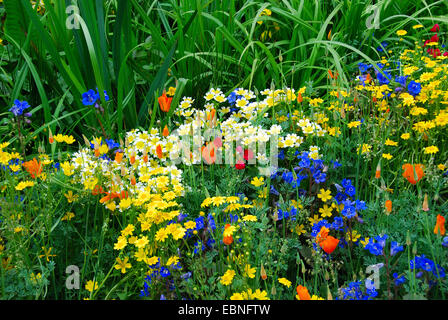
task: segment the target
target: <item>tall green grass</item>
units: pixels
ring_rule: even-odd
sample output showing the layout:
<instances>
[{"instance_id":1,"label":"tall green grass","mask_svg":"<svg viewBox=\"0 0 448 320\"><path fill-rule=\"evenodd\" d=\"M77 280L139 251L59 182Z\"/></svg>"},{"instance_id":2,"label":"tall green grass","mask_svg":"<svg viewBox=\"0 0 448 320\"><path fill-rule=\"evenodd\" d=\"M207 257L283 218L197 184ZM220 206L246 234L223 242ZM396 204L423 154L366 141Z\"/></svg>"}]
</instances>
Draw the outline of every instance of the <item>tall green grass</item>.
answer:
<instances>
[{"instance_id":1,"label":"tall green grass","mask_svg":"<svg viewBox=\"0 0 448 320\"><path fill-rule=\"evenodd\" d=\"M72 1L79 7L80 29L66 29L67 7L73 2L68 0L44 1L46 10L40 15L27 0L5 0L2 11L6 18L3 38L8 45L1 48L1 96L3 103L0 114L5 114L15 99L28 100L45 122L35 121L35 130L43 125L57 132L62 131L80 136L84 134L102 135L99 121L107 134L115 138L126 130L137 127L147 127L162 117L158 108L154 108L156 95L169 86L181 85L176 98L186 95L200 100L210 86L221 86L226 92L239 86L259 90L273 86L277 87L288 86L297 88L308 84L318 89L327 89L327 69L337 71L346 87L350 80L348 76L360 61L376 61L382 56L376 49L383 41L396 41L395 31L420 23L446 22L447 1L379 1L376 5L379 9L379 29L367 29L366 22L372 13L369 9L373 1L349 1L345 0L321 1L298 0L268 1L215 1L193 0L179 1L119 0L84 0ZM105 113L97 116L93 107L85 109L81 100L82 92L96 88L100 91ZM259 16L264 9L271 9L272 15ZM111 101L106 103L103 90L108 91ZM0 132L7 132L6 124L0 122ZM14 136L3 135L1 139L14 140ZM263 36L263 31L271 31L271 36Z\"/></svg>"}]
</instances>

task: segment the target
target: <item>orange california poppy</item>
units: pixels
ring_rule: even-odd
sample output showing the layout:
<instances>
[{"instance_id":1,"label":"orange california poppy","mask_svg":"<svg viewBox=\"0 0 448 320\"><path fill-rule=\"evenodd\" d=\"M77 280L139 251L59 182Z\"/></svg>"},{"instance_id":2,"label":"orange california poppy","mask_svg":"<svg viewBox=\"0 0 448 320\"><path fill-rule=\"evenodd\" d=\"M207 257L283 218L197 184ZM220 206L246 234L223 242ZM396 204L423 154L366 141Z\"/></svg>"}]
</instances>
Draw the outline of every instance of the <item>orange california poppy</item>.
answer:
<instances>
[{"instance_id":1,"label":"orange california poppy","mask_svg":"<svg viewBox=\"0 0 448 320\"><path fill-rule=\"evenodd\" d=\"M224 237L223 240L224 244L229 245L233 243L233 238L230 234L230 236ZM225 227L226 230L229 226L230 228L230 224L226 224Z\"/></svg>"},{"instance_id":2,"label":"orange california poppy","mask_svg":"<svg viewBox=\"0 0 448 320\"><path fill-rule=\"evenodd\" d=\"M123 157L123 153L119 152L116 152L115 156L115 160L119 165L121 162Z\"/></svg>"},{"instance_id":3,"label":"orange california poppy","mask_svg":"<svg viewBox=\"0 0 448 320\"><path fill-rule=\"evenodd\" d=\"M324 240L319 244L322 249L328 254L331 254L336 248L340 240L335 238L331 236L327 236L325 240Z\"/></svg>"},{"instance_id":4,"label":"orange california poppy","mask_svg":"<svg viewBox=\"0 0 448 320\"><path fill-rule=\"evenodd\" d=\"M307 288L301 285L300 285L296 287L297 295L298 300L311 300L311 297L309 293Z\"/></svg>"},{"instance_id":5,"label":"orange california poppy","mask_svg":"<svg viewBox=\"0 0 448 320\"><path fill-rule=\"evenodd\" d=\"M34 159L23 163L22 165L31 176L34 179L40 176L43 167L40 161L37 161L36 158L32 158Z\"/></svg>"},{"instance_id":6,"label":"orange california poppy","mask_svg":"<svg viewBox=\"0 0 448 320\"><path fill-rule=\"evenodd\" d=\"M163 95L158 98L158 102L161 110L164 112L168 112L170 109L171 103L173 98L166 95L166 91L164 89Z\"/></svg>"},{"instance_id":7,"label":"orange california poppy","mask_svg":"<svg viewBox=\"0 0 448 320\"><path fill-rule=\"evenodd\" d=\"M169 130L166 124L165 126L162 133L164 137L167 137L169 134Z\"/></svg>"},{"instance_id":8,"label":"orange california poppy","mask_svg":"<svg viewBox=\"0 0 448 320\"><path fill-rule=\"evenodd\" d=\"M386 212L389 213L391 213L392 209L392 202L391 200L387 200L385 203Z\"/></svg>"},{"instance_id":9,"label":"orange california poppy","mask_svg":"<svg viewBox=\"0 0 448 320\"><path fill-rule=\"evenodd\" d=\"M297 102L299 103L303 102L303 98L301 93L298 93Z\"/></svg>"},{"instance_id":10,"label":"orange california poppy","mask_svg":"<svg viewBox=\"0 0 448 320\"><path fill-rule=\"evenodd\" d=\"M92 191L92 195L95 195L93 196L101 194L106 193L100 185L96 185L93 189Z\"/></svg>"},{"instance_id":11,"label":"orange california poppy","mask_svg":"<svg viewBox=\"0 0 448 320\"><path fill-rule=\"evenodd\" d=\"M316 242L319 244L327 238L329 233L329 229L323 226L320 230L316 237Z\"/></svg>"},{"instance_id":12,"label":"orange california poppy","mask_svg":"<svg viewBox=\"0 0 448 320\"><path fill-rule=\"evenodd\" d=\"M130 180L132 186L133 184L133 186L136 185L136 179L134 175L132 173Z\"/></svg>"},{"instance_id":13,"label":"orange california poppy","mask_svg":"<svg viewBox=\"0 0 448 320\"><path fill-rule=\"evenodd\" d=\"M443 216L439 215L438 214L436 224L434 229L434 233L437 234L440 232L440 235L445 235L446 232L445 227L445 218Z\"/></svg>"},{"instance_id":14,"label":"orange california poppy","mask_svg":"<svg viewBox=\"0 0 448 320\"><path fill-rule=\"evenodd\" d=\"M159 159L162 159L163 157L163 153L162 148L160 144L158 144L156 148L156 153Z\"/></svg>"},{"instance_id":15,"label":"orange california poppy","mask_svg":"<svg viewBox=\"0 0 448 320\"><path fill-rule=\"evenodd\" d=\"M411 184L415 185L417 182L421 180L421 178L425 176L424 171L424 166L421 164L416 164L414 165L407 163L402 166L403 171L404 169L403 176L403 177L408 180Z\"/></svg>"},{"instance_id":16,"label":"orange california poppy","mask_svg":"<svg viewBox=\"0 0 448 320\"><path fill-rule=\"evenodd\" d=\"M210 165L211 164L213 164L216 160L216 147L214 143L208 143L207 146L202 147L202 156L205 162Z\"/></svg>"}]
</instances>

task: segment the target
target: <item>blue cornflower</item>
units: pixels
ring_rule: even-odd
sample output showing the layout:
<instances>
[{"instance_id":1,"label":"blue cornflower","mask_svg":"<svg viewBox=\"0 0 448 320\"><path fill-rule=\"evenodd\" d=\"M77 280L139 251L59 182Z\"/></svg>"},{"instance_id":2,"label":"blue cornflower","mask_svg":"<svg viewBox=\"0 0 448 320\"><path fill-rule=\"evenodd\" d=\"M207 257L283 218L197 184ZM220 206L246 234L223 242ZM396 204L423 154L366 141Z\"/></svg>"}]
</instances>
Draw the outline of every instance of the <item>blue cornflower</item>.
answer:
<instances>
[{"instance_id":1,"label":"blue cornflower","mask_svg":"<svg viewBox=\"0 0 448 320\"><path fill-rule=\"evenodd\" d=\"M165 278L171 275L171 274L168 268L164 267L163 266L160 270L160 275Z\"/></svg>"},{"instance_id":2,"label":"blue cornflower","mask_svg":"<svg viewBox=\"0 0 448 320\"><path fill-rule=\"evenodd\" d=\"M348 179L344 178L341 183L341 184L344 189L350 186L352 186L352 183L350 179Z\"/></svg>"},{"instance_id":3,"label":"blue cornflower","mask_svg":"<svg viewBox=\"0 0 448 320\"><path fill-rule=\"evenodd\" d=\"M106 143L109 149L112 150L116 148L119 148L120 146L120 144L116 142L112 139L108 139L110 140L106 140Z\"/></svg>"},{"instance_id":4,"label":"blue cornflower","mask_svg":"<svg viewBox=\"0 0 448 320\"><path fill-rule=\"evenodd\" d=\"M421 89L422 87L420 83L413 81L411 81L408 86L408 92L415 97L417 95L421 92Z\"/></svg>"},{"instance_id":5,"label":"blue cornflower","mask_svg":"<svg viewBox=\"0 0 448 320\"><path fill-rule=\"evenodd\" d=\"M24 110L30 107L31 106L27 103L29 102L16 100L14 101L14 105L8 110L14 114L14 116L18 116L22 115Z\"/></svg>"},{"instance_id":6,"label":"blue cornflower","mask_svg":"<svg viewBox=\"0 0 448 320\"><path fill-rule=\"evenodd\" d=\"M207 241L207 246L210 248L214 247L213 246L216 242L213 238L209 238Z\"/></svg>"},{"instance_id":7,"label":"blue cornflower","mask_svg":"<svg viewBox=\"0 0 448 320\"><path fill-rule=\"evenodd\" d=\"M377 47L377 51L382 52L383 50L384 47L385 49L388 45L388 43L384 41L383 41L380 46Z\"/></svg>"},{"instance_id":8,"label":"blue cornflower","mask_svg":"<svg viewBox=\"0 0 448 320\"><path fill-rule=\"evenodd\" d=\"M280 194L274 187L272 184L270 187L270 194L275 194L273 195L279 196Z\"/></svg>"},{"instance_id":9,"label":"blue cornflower","mask_svg":"<svg viewBox=\"0 0 448 320\"><path fill-rule=\"evenodd\" d=\"M187 279L191 278L192 274L191 272L188 272L182 275L181 276L182 279L185 280L189 280Z\"/></svg>"},{"instance_id":10,"label":"blue cornflower","mask_svg":"<svg viewBox=\"0 0 448 320\"><path fill-rule=\"evenodd\" d=\"M216 227L215 220L212 214L208 214L208 226L212 232L213 231L217 228Z\"/></svg>"},{"instance_id":11,"label":"blue cornflower","mask_svg":"<svg viewBox=\"0 0 448 320\"><path fill-rule=\"evenodd\" d=\"M326 173L323 173L318 170L316 170L316 171L313 175L313 177L316 183L324 183L326 180Z\"/></svg>"},{"instance_id":12,"label":"blue cornflower","mask_svg":"<svg viewBox=\"0 0 448 320\"><path fill-rule=\"evenodd\" d=\"M300 159L300 162L297 164L302 168L309 168L311 163L308 152L304 152L301 156L298 156L298 159Z\"/></svg>"},{"instance_id":13,"label":"blue cornflower","mask_svg":"<svg viewBox=\"0 0 448 320\"><path fill-rule=\"evenodd\" d=\"M235 92L231 92L227 98L227 102L228 101L230 105L234 105L236 101L237 97L236 93Z\"/></svg>"},{"instance_id":14,"label":"blue cornflower","mask_svg":"<svg viewBox=\"0 0 448 320\"><path fill-rule=\"evenodd\" d=\"M333 222L330 227L331 228L337 231L343 230L342 229L344 225L342 217L335 217Z\"/></svg>"},{"instance_id":15,"label":"blue cornflower","mask_svg":"<svg viewBox=\"0 0 448 320\"><path fill-rule=\"evenodd\" d=\"M380 72L378 72L377 77L378 80L380 85L382 85L389 84L390 82L391 77L392 77L390 73L384 70L383 69L384 75Z\"/></svg>"},{"instance_id":16,"label":"blue cornflower","mask_svg":"<svg viewBox=\"0 0 448 320\"><path fill-rule=\"evenodd\" d=\"M374 243L372 239L369 239L369 241L365 248L367 250L372 254L377 256L382 255L383 251L383 245L382 247L380 243Z\"/></svg>"},{"instance_id":17,"label":"blue cornflower","mask_svg":"<svg viewBox=\"0 0 448 320\"><path fill-rule=\"evenodd\" d=\"M358 64L359 70L362 73L368 72L366 71L369 69L369 65L368 64L360 63Z\"/></svg>"},{"instance_id":18,"label":"blue cornflower","mask_svg":"<svg viewBox=\"0 0 448 320\"><path fill-rule=\"evenodd\" d=\"M362 211L367 209L367 207L365 201L357 200L355 202L355 207L357 211Z\"/></svg>"},{"instance_id":19,"label":"blue cornflower","mask_svg":"<svg viewBox=\"0 0 448 320\"><path fill-rule=\"evenodd\" d=\"M333 165L333 169L336 169L342 166L343 165L336 161L331 161L331 162Z\"/></svg>"},{"instance_id":20,"label":"blue cornflower","mask_svg":"<svg viewBox=\"0 0 448 320\"><path fill-rule=\"evenodd\" d=\"M391 250L390 252L391 256L394 256L395 254L404 250L402 245L401 247L396 241L392 241L391 244Z\"/></svg>"},{"instance_id":21,"label":"blue cornflower","mask_svg":"<svg viewBox=\"0 0 448 320\"><path fill-rule=\"evenodd\" d=\"M375 239L380 244L382 248L384 248L386 243L386 238L387 240L388 236L389 235L385 234L382 236L376 236Z\"/></svg>"},{"instance_id":22,"label":"blue cornflower","mask_svg":"<svg viewBox=\"0 0 448 320\"><path fill-rule=\"evenodd\" d=\"M335 197L335 199L339 206L344 200L348 199L347 198L347 195L344 194L340 192L338 192Z\"/></svg>"},{"instance_id":23,"label":"blue cornflower","mask_svg":"<svg viewBox=\"0 0 448 320\"><path fill-rule=\"evenodd\" d=\"M447 236L445 237L444 237L442 241L442 245L445 247L448 247L448 236Z\"/></svg>"},{"instance_id":24,"label":"blue cornflower","mask_svg":"<svg viewBox=\"0 0 448 320\"><path fill-rule=\"evenodd\" d=\"M86 92L82 94L82 101L85 106L87 106L94 105L100 98L99 93L96 92L92 89L91 89Z\"/></svg>"},{"instance_id":25,"label":"blue cornflower","mask_svg":"<svg viewBox=\"0 0 448 320\"><path fill-rule=\"evenodd\" d=\"M237 214L234 215L230 213L229 215L230 217L230 223L232 224L237 222L239 218Z\"/></svg>"},{"instance_id":26,"label":"blue cornflower","mask_svg":"<svg viewBox=\"0 0 448 320\"><path fill-rule=\"evenodd\" d=\"M402 87L405 87L406 85L406 83L408 76L398 76L396 77L395 78L395 82L399 83Z\"/></svg>"},{"instance_id":27,"label":"blue cornflower","mask_svg":"<svg viewBox=\"0 0 448 320\"><path fill-rule=\"evenodd\" d=\"M278 154L278 158L281 160L284 160L285 158L285 154L283 149L282 148Z\"/></svg>"},{"instance_id":28,"label":"blue cornflower","mask_svg":"<svg viewBox=\"0 0 448 320\"><path fill-rule=\"evenodd\" d=\"M398 276L398 274L397 273L393 273L394 281L394 282L396 286L400 286L402 284L406 282L406 279L404 275Z\"/></svg>"},{"instance_id":29,"label":"blue cornflower","mask_svg":"<svg viewBox=\"0 0 448 320\"><path fill-rule=\"evenodd\" d=\"M368 290L367 288L365 294L363 291L361 287L362 281L361 280L359 281L350 282L348 286L349 287L343 288L341 290L343 294L343 300L369 300L372 298L376 297L378 293L376 291L375 287L371 286L369 286Z\"/></svg>"},{"instance_id":30,"label":"blue cornflower","mask_svg":"<svg viewBox=\"0 0 448 320\"><path fill-rule=\"evenodd\" d=\"M344 207L342 211L341 210L342 215L343 215L349 219L354 217L356 214L356 210L354 206L352 205L355 203L349 200L345 200L342 202L344 205Z\"/></svg>"},{"instance_id":31,"label":"blue cornflower","mask_svg":"<svg viewBox=\"0 0 448 320\"><path fill-rule=\"evenodd\" d=\"M205 224L205 220L203 216L201 216L195 219L196 225L195 231L196 230L198 231L204 228Z\"/></svg>"}]
</instances>

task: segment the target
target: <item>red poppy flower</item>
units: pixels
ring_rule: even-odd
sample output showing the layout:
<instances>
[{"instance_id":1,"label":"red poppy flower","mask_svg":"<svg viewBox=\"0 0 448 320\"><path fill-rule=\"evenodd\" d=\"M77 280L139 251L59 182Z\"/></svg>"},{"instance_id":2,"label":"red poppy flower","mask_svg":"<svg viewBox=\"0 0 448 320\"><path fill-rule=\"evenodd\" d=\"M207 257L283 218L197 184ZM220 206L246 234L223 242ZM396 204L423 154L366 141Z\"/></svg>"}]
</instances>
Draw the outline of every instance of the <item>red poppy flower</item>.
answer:
<instances>
[{"instance_id":1,"label":"red poppy flower","mask_svg":"<svg viewBox=\"0 0 448 320\"><path fill-rule=\"evenodd\" d=\"M244 151L244 159L247 161L249 161L253 159L254 158L254 154L253 151L249 150L251 149L247 149L245 150Z\"/></svg>"},{"instance_id":2,"label":"red poppy flower","mask_svg":"<svg viewBox=\"0 0 448 320\"><path fill-rule=\"evenodd\" d=\"M437 24L436 24L429 30L432 32L439 32L440 28L441 27Z\"/></svg>"},{"instance_id":3,"label":"red poppy flower","mask_svg":"<svg viewBox=\"0 0 448 320\"><path fill-rule=\"evenodd\" d=\"M245 169L245 163L242 161L238 161L235 166L235 167L237 170L241 170Z\"/></svg>"}]
</instances>

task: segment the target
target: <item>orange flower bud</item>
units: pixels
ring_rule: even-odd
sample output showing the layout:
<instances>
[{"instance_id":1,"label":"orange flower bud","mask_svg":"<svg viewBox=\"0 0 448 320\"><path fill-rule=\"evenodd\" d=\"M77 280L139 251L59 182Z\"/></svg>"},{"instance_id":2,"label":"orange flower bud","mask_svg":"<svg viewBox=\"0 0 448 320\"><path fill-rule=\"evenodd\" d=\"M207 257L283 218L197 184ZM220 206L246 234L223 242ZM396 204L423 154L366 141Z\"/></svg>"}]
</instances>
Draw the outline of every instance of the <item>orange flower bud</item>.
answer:
<instances>
[{"instance_id":1,"label":"orange flower bud","mask_svg":"<svg viewBox=\"0 0 448 320\"><path fill-rule=\"evenodd\" d=\"M163 153L162 148L160 144L158 144L156 148L156 152L159 159L162 159L163 157Z\"/></svg>"},{"instance_id":2,"label":"orange flower bud","mask_svg":"<svg viewBox=\"0 0 448 320\"><path fill-rule=\"evenodd\" d=\"M428 199L428 195L426 194L425 194L423 203L422 208L422 210L426 212L429 211Z\"/></svg>"},{"instance_id":3,"label":"orange flower bud","mask_svg":"<svg viewBox=\"0 0 448 320\"><path fill-rule=\"evenodd\" d=\"M54 143L54 138L52 134L51 129L49 131L49 143L52 144Z\"/></svg>"},{"instance_id":4,"label":"orange flower bud","mask_svg":"<svg viewBox=\"0 0 448 320\"><path fill-rule=\"evenodd\" d=\"M262 280L266 280L267 279L267 275L264 267L263 264L261 266L260 275L262 279Z\"/></svg>"},{"instance_id":5,"label":"orange flower bud","mask_svg":"<svg viewBox=\"0 0 448 320\"><path fill-rule=\"evenodd\" d=\"M169 130L166 124L165 126L162 133L164 137L167 137L169 134Z\"/></svg>"},{"instance_id":6,"label":"orange flower bud","mask_svg":"<svg viewBox=\"0 0 448 320\"><path fill-rule=\"evenodd\" d=\"M381 166L379 162L376 169L375 178L378 179L379 179L381 175Z\"/></svg>"}]
</instances>

